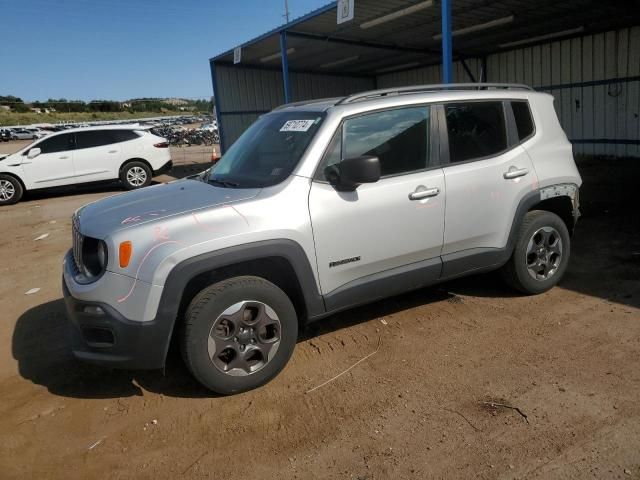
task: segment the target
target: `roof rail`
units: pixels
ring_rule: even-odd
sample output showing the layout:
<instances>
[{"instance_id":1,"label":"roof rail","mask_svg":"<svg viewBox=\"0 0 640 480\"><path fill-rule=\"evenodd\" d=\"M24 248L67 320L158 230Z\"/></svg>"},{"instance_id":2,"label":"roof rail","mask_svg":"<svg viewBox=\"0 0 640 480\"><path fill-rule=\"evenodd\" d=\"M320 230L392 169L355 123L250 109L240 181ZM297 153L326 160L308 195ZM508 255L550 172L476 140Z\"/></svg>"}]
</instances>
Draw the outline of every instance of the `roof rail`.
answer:
<instances>
[{"instance_id":1,"label":"roof rail","mask_svg":"<svg viewBox=\"0 0 640 480\"><path fill-rule=\"evenodd\" d=\"M318 103L323 103L332 101L336 101L340 99L340 97L328 97L330 98L312 99L305 100L294 102L292 102L280 105L274 108L272 111L278 111L287 108L313 104Z\"/></svg>"},{"instance_id":2,"label":"roof rail","mask_svg":"<svg viewBox=\"0 0 640 480\"><path fill-rule=\"evenodd\" d=\"M444 91L469 90L521 90L534 91L532 87L522 84L496 83L455 83L451 84L443 84L427 85L392 88L367 91L350 95L343 98L335 104L338 105L351 103L362 100L379 97L418 93Z\"/></svg>"}]
</instances>

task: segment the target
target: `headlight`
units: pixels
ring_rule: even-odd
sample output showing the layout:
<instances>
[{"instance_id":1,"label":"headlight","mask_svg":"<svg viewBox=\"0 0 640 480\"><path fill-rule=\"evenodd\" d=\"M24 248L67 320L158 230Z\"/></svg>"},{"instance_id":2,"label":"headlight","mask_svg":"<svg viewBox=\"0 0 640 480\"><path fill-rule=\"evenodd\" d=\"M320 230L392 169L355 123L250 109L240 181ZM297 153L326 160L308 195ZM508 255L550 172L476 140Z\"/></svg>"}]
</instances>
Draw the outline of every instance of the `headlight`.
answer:
<instances>
[{"instance_id":1,"label":"headlight","mask_svg":"<svg viewBox=\"0 0 640 480\"><path fill-rule=\"evenodd\" d=\"M104 241L100 241L98 244L97 251L97 257L98 263L102 271L106 268L107 264L107 247Z\"/></svg>"},{"instance_id":2,"label":"headlight","mask_svg":"<svg viewBox=\"0 0 640 480\"><path fill-rule=\"evenodd\" d=\"M108 261L108 249L104 241L88 237L84 237L82 248L82 260L84 273L89 277L96 277L101 275L106 268Z\"/></svg>"}]
</instances>

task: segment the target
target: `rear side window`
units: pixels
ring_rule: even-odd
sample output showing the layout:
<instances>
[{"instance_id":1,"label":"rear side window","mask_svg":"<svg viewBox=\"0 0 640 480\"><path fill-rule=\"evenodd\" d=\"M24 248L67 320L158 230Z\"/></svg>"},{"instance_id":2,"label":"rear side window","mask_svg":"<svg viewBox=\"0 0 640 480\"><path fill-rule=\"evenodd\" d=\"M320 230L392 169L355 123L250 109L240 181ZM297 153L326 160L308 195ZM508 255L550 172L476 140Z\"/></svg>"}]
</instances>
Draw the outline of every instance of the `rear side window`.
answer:
<instances>
[{"instance_id":1,"label":"rear side window","mask_svg":"<svg viewBox=\"0 0 640 480\"><path fill-rule=\"evenodd\" d=\"M108 144L113 143L111 136L108 131L104 130L94 130L92 131L82 131L76 133L76 148L80 149L97 147Z\"/></svg>"},{"instance_id":2,"label":"rear side window","mask_svg":"<svg viewBox=\"0 0 640 480\"><path fill-rule=\"evenodd\" d=\"M138 134L131 130L95 130L91 131L76 132L76 138L77 148L90 148L127 141L139 138Z\"/></svg>"},{"instance_id":3,"label":"rear side window","mask_svg":"<svg viewBox=\"0 0 640 480\"><path fill-rule=\"evenodd\" d=\"M532 115L527 101L512 101L511 104L516 124L519 141L523 141L533 134L534 130Z\"/></svg>"},{"instance_id":4,"label":"rear side window","mask_svg":"<svg viewBox=\"0 0 640 480\"><path fill-rule=\"evenodd\" d=\"M507 149L507 138L504 111L502 102L486 102L451 103L444 105L448 132L450 163L464 162L491 156L501 153Z\"/></svg>"},{"instance_id":5,"label":"rear side window","mask_svg":"<svg viewBox=\"0 0 640 480\"><path fill-rule=\"evenodd\" d=\"M41 153L54 153L63 151L67 151L73 149L72 138L72 134L61 134L45 139L36 146L41 149Z\"/></svg>"}]
</instances>

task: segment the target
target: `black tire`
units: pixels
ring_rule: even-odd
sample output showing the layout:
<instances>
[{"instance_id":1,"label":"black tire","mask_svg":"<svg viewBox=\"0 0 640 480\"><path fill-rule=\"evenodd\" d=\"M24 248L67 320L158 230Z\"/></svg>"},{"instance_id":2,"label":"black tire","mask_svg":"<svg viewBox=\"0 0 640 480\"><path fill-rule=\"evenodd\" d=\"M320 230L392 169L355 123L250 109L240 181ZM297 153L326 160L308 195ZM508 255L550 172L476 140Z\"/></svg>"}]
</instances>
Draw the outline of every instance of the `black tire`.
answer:
<instances>
[{"instance_id":1,"label":"black tire","mask_svg":"<svg viewBox=\"0 0 640 480\"><path fill-rule=\"evenodd\" d=\"M125 163L121 169L120 175L120 179L126 190L134 190L148 186L152 180L152 171L146 163L139 161L130 161Z\"/></svg>"},{"instance_id":2,"label":"black tire","mask_svg":"<svg viewBox=\"0 0 640 480\"><path fill-rule=\"evenodd\" d=\"M562 219L554 213L540 210L533 210L526 214L519 229L515 247L510 259L501 269L500 273L507 284L525 294L540 294L554 287L561 279L565 272L568 265L570 254L570 237L567 227ZM550 244L546 236L551 239ZM555 247L549 246L555 243Z\"/></svg>"},{"instance_id":3,"label":"black tire","mask_svg":"<svg viewBox=\"0 0 640 480\"><path fill-rule=\"evenodd\" d=\"M21 183L15 177L8 175L0 174L0 206L11 205L17 203L22 197L24 192Z\"/></svg>"},{"instance_id":4,"label":"black tire","mask_svg":"<svg viewBox=\"0 0 640 480\"><path fill-rule=\"evenodd\" d=\"M186 313L181 342L182 356L187 367L195 378L207 388L217 393L226 395L238 393L256 388L270 381L285 367L296 345L298 330L298 319L292 302L281 289L264 279L252 276L240 276L225 280L205 288L191 302ZM235 360L249 359L250 355L254 358L243 365L256 370L248 372L236 366ZM224 312L239 304L239 311L223 316ZM266 305L273 311L262 320L262 313L267 311L262 305ZM255 319L255 323L245 323L246 318ZM264 359L263 353L269 354L272 358ZM261 332L276 333L272 337ZM254 318L250 313L259 311ZM271 318L274 313L278 320ZM250 328L246 325L257 325ZM249 328L254 333L248 333Z\"/></svg>"}]
</instances>

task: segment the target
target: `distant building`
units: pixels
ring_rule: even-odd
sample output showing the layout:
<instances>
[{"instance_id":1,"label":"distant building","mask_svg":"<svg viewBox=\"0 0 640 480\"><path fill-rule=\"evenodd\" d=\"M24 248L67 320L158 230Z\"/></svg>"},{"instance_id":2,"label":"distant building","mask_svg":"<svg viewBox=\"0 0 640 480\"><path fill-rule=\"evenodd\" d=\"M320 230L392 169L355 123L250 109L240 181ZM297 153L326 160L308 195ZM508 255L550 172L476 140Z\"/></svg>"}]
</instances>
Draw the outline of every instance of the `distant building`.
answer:
<instances>
[{"instance_id":1,"label":"distant building","mask_svg":"<svg viewBox=\"0 0 640 480\"><path fill-rule=\"evenodd\" d=\"M11 107L7 105L0 105L0 110L3 111L10 111L11 109Z\"/></svg>"},{"instance_id":2,"label":"distant building","mask_svg":"<svg viewBox=\"0 0 640 480\"><path fill-rule=\"evenodd\" d=\"M163 101L166 103L174 106L187 105L189 102L187 100L178 98L168 98Z\"/></svg>"}]
</instances>

